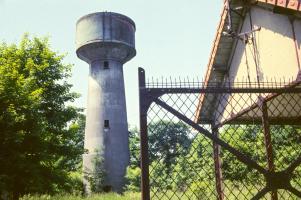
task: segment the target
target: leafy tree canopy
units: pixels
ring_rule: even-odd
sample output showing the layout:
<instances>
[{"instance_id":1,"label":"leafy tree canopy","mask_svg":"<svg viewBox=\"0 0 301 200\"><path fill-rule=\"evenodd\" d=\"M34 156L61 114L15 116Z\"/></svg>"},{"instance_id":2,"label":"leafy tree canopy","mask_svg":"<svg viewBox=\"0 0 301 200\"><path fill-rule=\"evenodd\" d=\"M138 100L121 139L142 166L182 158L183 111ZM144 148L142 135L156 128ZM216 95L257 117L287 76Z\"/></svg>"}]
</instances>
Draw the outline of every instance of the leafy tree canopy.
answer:
<instances>
[{"instance_id":1,"label":"leafy tree canopy","mask_svg":"<svg viewBox=\"0 0 301 200\"><path fill-rule=\"evenodd\" d=\"M189 151L190 143L191 145L191 140L189 136L190 132L189 127L185 124L181 122L163 121L158 122L149 124L149 145L150 143L149 150L149 154L151 162L155 160L162 159L164 164L168 167L175 162L175 158L181 154L185 154ZM180 154L179 149L183 149Z\"/></svg>"},{"instance_id":2,"label":"leafy tree canopy","mask_svg":"<svg viewBox=\"0 0 301 200\"><path fill-rule=\"evenodd\" d=\"M80 156L83 152L83 132L81 122L84 118L79 113L79 109L66 105L66 103L74 101L79 95L70 91L71 85L65 81L70 75L71 65L63 64L63 56L51 50L49 43L47 38L31 38L27 35L25 35L19 45L0 43L0 164L0 191L5 191L6 195L13 199L17 199L20 195L28 193L52 193L62 189L67 190L73 186L69 175L71 171L75 171L80 161Z\"/></svg>"}]
</instances>

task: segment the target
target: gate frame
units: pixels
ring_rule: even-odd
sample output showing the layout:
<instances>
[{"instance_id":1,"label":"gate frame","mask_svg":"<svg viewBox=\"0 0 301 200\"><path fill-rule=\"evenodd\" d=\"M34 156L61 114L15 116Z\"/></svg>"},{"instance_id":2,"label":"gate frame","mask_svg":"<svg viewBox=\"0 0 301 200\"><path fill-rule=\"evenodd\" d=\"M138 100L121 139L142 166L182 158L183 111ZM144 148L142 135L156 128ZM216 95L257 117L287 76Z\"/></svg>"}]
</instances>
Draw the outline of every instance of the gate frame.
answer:
<instances>
[{"instance_id":1,"label":"gate frame","mask_svg":"<svg viewBox=\"0 0 301 200\"><path fill-rule=\"evenodd\" d=\"M155 88L146 87L145 74L145 70L139 66L138 72L139 90L140 131L140 147L141 161L140 165L141 169L141 194L142 200L150 200L149 169L148 141L147 118L147 113L149 108L152 103L155 103L187 124L212 141L215 147L219 147L214 154L214 158L219 157L218 154L221 146L235 156L241 162L251 168L255 169L265 177L266 186L255 195L251 200L258 200L270 191L272 195L272 200L277 200L277 189L284 189L289 191L301 199L301 192L292 186L290 182L292 178L292 173L297 167L301 165L301 155L284 170L275 172L274 169L272 145L268 145L271 140L269 121L266 102L284 93L301 93L301 88L296 88L301 82L301 73L298 74L297 79L285 87L265 87L261 88L257 87L229 87L225 86L213 87L204 86L200 87L182 87L178 88L166 87L153 87ZM237 114L229 120L227 122L235 119L253 109L259 107L262 113L262 124L264 132L265 144L267 154L268 166L266 170L250 158L219 138L217 134L212 134L213 130L211 132L201 127L201 126L159 99L158 98L165 94L177 94L183 93L196 93L200 94L213 93L273 93L266 98L259 98L257 104L250 107ZM218 200L223 200L224 196L221 185L222 182L221 177L221 167L219 163L221 161L215 160L216 187L218 196ZM212 128L214 129L222 126L225 124L219 124L218 127Z\"/></svg>"}]
</instances>

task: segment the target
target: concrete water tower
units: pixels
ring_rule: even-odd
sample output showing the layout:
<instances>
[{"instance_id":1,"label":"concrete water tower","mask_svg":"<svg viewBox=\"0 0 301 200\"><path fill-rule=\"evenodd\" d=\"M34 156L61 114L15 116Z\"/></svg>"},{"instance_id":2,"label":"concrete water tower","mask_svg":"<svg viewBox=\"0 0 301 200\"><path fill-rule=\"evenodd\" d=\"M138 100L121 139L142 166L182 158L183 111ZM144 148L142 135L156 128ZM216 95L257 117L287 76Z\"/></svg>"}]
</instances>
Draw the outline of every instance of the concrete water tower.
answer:
<instances>
[{"instance_id":1,"label":"concrete water tower","mask_svg":"<svg viewBox=\"0 0 301 200\"><path fill-rule=\"evenodd\" d=\"M85 149L89 150L83 157L83 162L84 170L89 171L95 170L95 160L100 158L103 159L103 165L106 175L104 185L107 190L110 190L121 193L125 182L124 178L129 161L129 142L125 95L123 71L123 64L128 61L136 55L135 44L135 23L129 18L120 14L109 12L99 12L84 16L78 20L76 28L76 52L78 57L89 64L88 102L87 109L85 136ZM84 180L86 191L90 192L90 187L88 182Z\"/></svg>"}]
</instances>

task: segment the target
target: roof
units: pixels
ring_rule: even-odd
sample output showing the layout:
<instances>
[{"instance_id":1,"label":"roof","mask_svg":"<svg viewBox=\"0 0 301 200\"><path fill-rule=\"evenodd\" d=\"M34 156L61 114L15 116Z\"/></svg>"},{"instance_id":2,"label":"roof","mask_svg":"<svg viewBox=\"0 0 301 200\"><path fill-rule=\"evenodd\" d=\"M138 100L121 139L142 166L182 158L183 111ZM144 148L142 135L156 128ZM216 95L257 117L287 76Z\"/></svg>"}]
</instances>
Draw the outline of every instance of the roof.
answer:
<instances>
[{"instance_id":1,"label":"roof","mask_svg":"<svg viewBox=\"0 0 301 200\"><path fill-rule=\"evenodd\" d=\"M301 11L301 1L299 0L257 0L258 3L263 4L269 4L271 6L276 7L274 6L281 7L297 11Z\"/></svg>"},{"instance_id":2,"label":"roof","mask_svg":"<svg viewBox=\"0 0 301 200\"><path fill-rule=\"evenodd\" d=\"M205 82L205 86L209 86L212 84L216 85L217 83L222 84L224 79L224 77L228 70L231 62L232 53L236 46L237 40L224 35L223 32L227 32L228 20L228 12L226 2L228 1L224 0L224 5L222 11L215 38L213 43L213 47L210 55L206 73L204 78ZM230 7L233 8L242 6L247 3L268 9L275 13L279 12L298 16L301 17L301 0L230 0ZM215 103L216 103L217 97L215 94L200 94L199 101L195 121L200 122L210 123L212 116ZM243 20L242 16L246 13L246 8L243 9L235 10L235 13L231 15L232 26L232 30L237 33L239 33L241 28L241 24ZM202 119L199 117L202 116Z\"/></svg>"}]
</instances>

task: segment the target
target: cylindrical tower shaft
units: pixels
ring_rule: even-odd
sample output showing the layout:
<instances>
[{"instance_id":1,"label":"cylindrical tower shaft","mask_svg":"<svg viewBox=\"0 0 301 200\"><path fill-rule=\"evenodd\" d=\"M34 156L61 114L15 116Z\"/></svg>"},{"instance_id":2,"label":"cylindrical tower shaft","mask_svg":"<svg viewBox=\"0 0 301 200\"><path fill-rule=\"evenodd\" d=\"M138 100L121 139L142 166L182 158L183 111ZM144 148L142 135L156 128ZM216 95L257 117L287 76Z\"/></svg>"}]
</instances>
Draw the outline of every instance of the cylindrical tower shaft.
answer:
<instances>
[{"instance_id":1,"label":"cylindrical tower shaft","mask_svg":"<svg viewBox=\"0 0 301 200\"><path fill-rule=\"evenodd\" d=\"M92 153L85 156L84 161L84 166L91 168L93 168L96 161L94 157L97 153L103 160L103 165L106 178L103 186L111 187L116 191L121 191L124 184L124 177L129 161L128 127L127 122L126 108L124 84L122 63L111 60L99 60L91 63L90 66L87 112L85 138L85 149Z\"/></svg>"}]
</instances>

